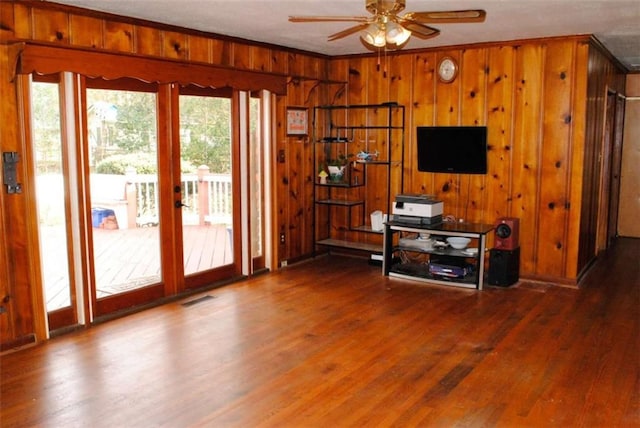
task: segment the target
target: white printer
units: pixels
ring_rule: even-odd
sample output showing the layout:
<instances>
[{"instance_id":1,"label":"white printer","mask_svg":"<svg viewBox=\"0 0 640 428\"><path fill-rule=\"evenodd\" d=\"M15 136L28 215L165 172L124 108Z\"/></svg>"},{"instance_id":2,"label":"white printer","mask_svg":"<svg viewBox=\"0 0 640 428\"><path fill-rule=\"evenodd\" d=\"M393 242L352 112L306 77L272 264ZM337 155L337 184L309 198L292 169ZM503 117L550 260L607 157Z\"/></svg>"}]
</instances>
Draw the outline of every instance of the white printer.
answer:
<instances>
[{"instance_id":1,"label":"white printer","mask_svg":"<svg viewBox=\"0 0 640 428\"><path fill-rule=\"evenodd\" d=\"M418 194L402 194L396 196L396 200L393 203L393 208L392 212L394 221L415 225L428 225L441 223L443 214L443 202L430 195Z\"/></svg>"}]
</instances>

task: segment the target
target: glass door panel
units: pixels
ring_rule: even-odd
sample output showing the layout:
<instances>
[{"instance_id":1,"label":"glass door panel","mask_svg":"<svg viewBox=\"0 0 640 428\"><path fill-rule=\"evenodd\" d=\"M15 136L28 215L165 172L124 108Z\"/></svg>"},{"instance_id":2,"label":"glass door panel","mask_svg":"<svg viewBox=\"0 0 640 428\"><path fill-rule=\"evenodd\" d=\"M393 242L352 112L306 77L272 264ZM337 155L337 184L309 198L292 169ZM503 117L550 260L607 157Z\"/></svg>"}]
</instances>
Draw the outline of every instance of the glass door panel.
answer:
<instances>
[{"instance_id":1,"label":"glass door panel","mask_svg":"<svg viewBox=\"0 0 640 428\"><path fill-rule=\"evenodd\" d=\"M101 299L137 290L162 281L160 242L160 228L158 175L156 93L105 89L87 89L87 120L89 153L92 239L93 243L93 268L96 299Z\"/></svg>"},{"instance_id":2,"label":"glass door panel","mask_svg":"<svg viewBox=\"0 0 640 428\"><path fill-rule=\"evenodd\" d=\"M64 155L65 146L62 144L61 131L59 85L55 83L41 82L32 82L31 89L32 146L35 169L35 181L42 280L46 302L46 309L49 314L72 306L72 288L70 271L71 267L68 248L67 211L65 194L66 182ZM62 327L58 325L51 325L52 329Z\"/></svg>"},{"instance_id":3,"label":"glass door panel","mask_svg":"<svg viewBox=\"0 0 640 428\"><path fill-rule=\"evenodd\" d=\"M250 181L249 185L251 237L251 247L252 269L254 271L265 268L264 247L264 197L263 193L264 173L263 164L264 160L264 156L262 134L262 125L261 98L252 96L251 95L249 105L249 124L250 128L249 139L249 163Z\"/></svg>"},{"instance_id":4,"label":"glass door panel","mask_svg":"<svg viewBox=\"0 0 640 428\"><path fill-rule=\"evenodd\" d=\"M234 263L232 218L233 206L231 131L232 122L231 99L223 97L180 95L179 100L180 122L180 160L182 199L182 225L184 276L207 271Z\"/></svg>"}]
</instances>

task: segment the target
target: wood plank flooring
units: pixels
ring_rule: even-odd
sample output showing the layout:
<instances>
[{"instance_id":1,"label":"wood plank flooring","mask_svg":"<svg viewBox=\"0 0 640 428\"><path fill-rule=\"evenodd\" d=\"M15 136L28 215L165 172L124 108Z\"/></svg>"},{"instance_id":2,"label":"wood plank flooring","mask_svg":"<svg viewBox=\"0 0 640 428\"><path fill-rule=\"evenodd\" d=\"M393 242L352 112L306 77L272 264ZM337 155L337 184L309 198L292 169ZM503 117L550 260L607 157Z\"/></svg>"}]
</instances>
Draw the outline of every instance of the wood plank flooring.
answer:
<instances>
[{"instance_id":1,"label":"wood plank flooring","mask_svg":"<svg viewBox=\"0 0 640 428\"><path fill-rule=\"evenodd\" d=\"M357 259L326 257L271 273L53 339L41 345L1 356L1 426L84 427L334 427L491 426L516 427L640 427L640 240L620 239L612 251L601 258L580 290L522 282L511 288L488 287L481 292L381 277L379 269ZM205 296L212 296L190 305L181 304Z\"/></svg>"},{"instance_id":2,"label":"wood plank flooring","mask_svg":"<svg viewBox=\"0 0 640 428\"><path fill-rule=\"evenodd\" d=\"M110 230L97 228L93 229L93 235L95 250L93 254L97 285L96 294L100 298L146 286L161 281L160 237L158 227L138 227L140 228ZM205 226L187 225L183 227L185 275L222 266L233 263L232 238L230 229L226 225L214 224ZM51 310L70 305L68 270L68 255L66 247L60 248L60 242L65 242L64 229L57 227L41 227L39 232L45 236L43 254L47 307Z\"/></svg>"}]
</instances>

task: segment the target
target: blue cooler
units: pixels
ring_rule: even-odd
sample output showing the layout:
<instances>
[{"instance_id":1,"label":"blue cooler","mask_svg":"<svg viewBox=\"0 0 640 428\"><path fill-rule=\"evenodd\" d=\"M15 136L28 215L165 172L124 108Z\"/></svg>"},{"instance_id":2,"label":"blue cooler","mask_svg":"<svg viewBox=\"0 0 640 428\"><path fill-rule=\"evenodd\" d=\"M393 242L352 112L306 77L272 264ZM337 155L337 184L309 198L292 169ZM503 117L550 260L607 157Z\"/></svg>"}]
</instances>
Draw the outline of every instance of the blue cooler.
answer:
<instances>
[{"instance_id":1,"label":"blue cooler","mask_svg":"<svg viewBox=\"0 0 640 428\"><path fill-rule=\"evenodd\" d=\"M107 217L111 216L115 217L115 213L113 209L97 208L92 208L92 225L94 228L98 228L102 227L104 221Z\"/></svg>"}]
</instances>

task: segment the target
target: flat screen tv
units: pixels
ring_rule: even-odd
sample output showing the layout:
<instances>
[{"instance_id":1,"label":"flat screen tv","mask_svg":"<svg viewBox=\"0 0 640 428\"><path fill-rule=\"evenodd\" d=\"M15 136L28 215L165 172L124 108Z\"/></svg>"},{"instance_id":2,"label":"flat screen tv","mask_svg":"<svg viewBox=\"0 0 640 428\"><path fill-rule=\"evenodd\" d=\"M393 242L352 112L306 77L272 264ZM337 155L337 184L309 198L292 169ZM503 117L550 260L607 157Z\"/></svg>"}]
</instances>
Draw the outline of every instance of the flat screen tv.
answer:
<instances>
[{"instance_id":1,"label":"flat screen tv","mask_svg":"<svg viewBox=\"0 0 640 428\"><path fill-rule=\"evenodd\" d=\"M487 174L487 126L463 126L429 127L417 127L417 142L418 170L424 172L472 174Z\"/></svg>"}]
</instances>

